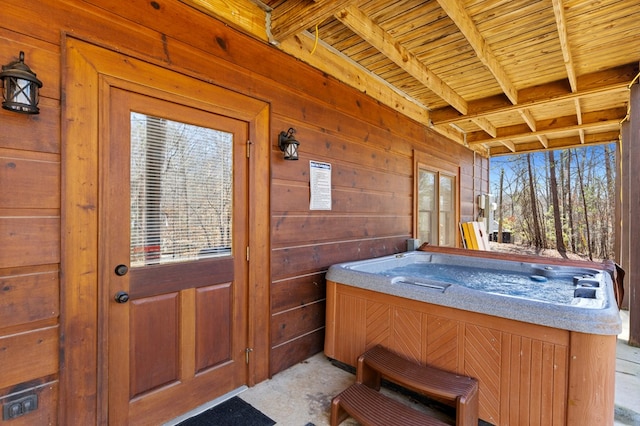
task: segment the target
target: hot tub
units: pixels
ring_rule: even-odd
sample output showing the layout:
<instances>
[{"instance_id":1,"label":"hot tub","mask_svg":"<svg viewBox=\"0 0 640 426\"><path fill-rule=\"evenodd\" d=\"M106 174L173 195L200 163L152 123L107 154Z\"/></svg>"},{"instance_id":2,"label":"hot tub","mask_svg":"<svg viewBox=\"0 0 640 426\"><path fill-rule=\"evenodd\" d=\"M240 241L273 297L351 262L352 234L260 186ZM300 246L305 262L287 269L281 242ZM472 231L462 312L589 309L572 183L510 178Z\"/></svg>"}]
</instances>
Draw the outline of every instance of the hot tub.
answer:
<instances>
[{"instance_id":1,"label":"hot tub","mask_svg":"<svg viewBox=\"0 0 640 426\"><path fill-rule=\"evenodd\" d=\"M434 248L335 265L327 273L327 322L325 353L329 357L354 366L358 355L375 344L381 344L413 360L477 378L480 383L480 418L495 425L554 424L613 424L614 406L615 346L621 324L614 295L611 271L607 265L588 262L566 262L537 257L497 255L493 253Z\"/></svg>"}]
</instances>

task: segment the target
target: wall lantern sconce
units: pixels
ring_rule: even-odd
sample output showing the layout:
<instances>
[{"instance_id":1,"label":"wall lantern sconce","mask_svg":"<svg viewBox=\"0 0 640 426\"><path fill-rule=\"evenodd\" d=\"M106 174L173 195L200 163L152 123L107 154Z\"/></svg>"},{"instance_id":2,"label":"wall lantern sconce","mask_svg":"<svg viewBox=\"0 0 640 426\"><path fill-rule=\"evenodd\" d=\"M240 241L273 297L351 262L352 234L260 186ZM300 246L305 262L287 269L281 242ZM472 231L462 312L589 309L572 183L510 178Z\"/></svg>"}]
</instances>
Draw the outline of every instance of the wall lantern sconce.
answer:
<instances>
[{"instance_id":1,"label":"wall lantern sconce","mask_svg":"<svg viewBox=\"0 0 640 426\"><path fill-rule=\"evenodd\" d=\"M289 128L287 132L282 131L279 135L278 143L280 150L284 152L284 160L298 160L298 150L299 142L295 139L294 135L296 131L294 128Z\"/></svg>"},{"instance_id":2,"label":"wall lantern sconce","mask_svg":"<svg viewBox=\"0 0 640 426\"><path fill-rule=\"evenodd\" d=\"M2 104L3 108L11 111L28 114L39 114L39 108L37 107L39 100L38 89L42 87L42 83L24 62L24 52L20 51L19 60L12 62L7 65L2 66L2 72L0 72L0 78L3 82L3 96L4 100Z\"/></svg>"}]
</instances>

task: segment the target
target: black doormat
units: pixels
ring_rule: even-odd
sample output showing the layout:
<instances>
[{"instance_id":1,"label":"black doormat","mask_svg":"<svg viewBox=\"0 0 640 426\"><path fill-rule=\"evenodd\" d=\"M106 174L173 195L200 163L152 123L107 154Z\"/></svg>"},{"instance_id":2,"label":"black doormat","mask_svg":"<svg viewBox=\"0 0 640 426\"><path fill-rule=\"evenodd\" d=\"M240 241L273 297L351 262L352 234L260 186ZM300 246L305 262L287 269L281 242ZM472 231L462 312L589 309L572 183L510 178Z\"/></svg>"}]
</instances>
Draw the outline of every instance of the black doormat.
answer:
<instances>
[{"instance_id":1,"label":"black doormat","mask_svg":"<svg viewBox=\"0 0 640 426\"><path fill-rule=\"evenodd\" d=\"M178 424L178 426L271 426L277 423L240 398L236 396L194 417L188 419Z\"/></svg>"}]
</instances>

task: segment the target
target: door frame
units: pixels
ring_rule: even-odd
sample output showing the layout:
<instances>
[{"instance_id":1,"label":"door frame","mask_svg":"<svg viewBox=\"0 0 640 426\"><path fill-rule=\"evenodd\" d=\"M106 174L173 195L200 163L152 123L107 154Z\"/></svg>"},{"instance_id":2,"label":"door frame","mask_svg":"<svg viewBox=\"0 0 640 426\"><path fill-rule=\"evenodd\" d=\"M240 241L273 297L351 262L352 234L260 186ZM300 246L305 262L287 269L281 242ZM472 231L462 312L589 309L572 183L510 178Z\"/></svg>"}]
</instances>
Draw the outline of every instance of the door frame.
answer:
<instances>
[{"instance_id":1,"label":"door frame","mask_svg":"<svg viewBox=\"0 0 640 426\"><path fill-rule=\"evenodd\" d=\"M105 424L107 418L106 395L108 376L101 367L106 361L102 355L106 350L106 304L109 298L98 285L101 273L98 260L100 195L99 190L99 145L110 130L104 126L107 111L100 107L110 87L115 86L145 94L145 88L164 91L169 99L195 106L201 105L218 113L249 122L250 148L248 170L249 247L248 282L248 341L252 349L248 372L248 386L253 385L268 378L269 373L270 257L270 172L269 103L211 84L208 77L161 63L148 62L65 35L62 42L63 68L62 142L61 153L61 258L60 379L59 424ZM180 58L198 57L203 54L185 46L174 47L180 51ZM184 89L198 83L201 95L196 99L183 97ZM215 76L216 68L213 59L203 71ZM172 79L165 78L166 70L172 72Z\"/></svg>"}]
</instances>

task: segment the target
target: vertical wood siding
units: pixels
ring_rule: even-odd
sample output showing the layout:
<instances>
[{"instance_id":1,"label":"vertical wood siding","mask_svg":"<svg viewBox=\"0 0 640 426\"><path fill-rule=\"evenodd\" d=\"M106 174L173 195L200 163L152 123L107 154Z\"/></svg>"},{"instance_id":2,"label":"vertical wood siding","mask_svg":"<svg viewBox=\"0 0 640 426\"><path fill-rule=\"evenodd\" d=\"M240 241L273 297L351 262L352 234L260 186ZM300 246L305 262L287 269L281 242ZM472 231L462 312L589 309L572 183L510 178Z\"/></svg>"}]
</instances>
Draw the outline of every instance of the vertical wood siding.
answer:
<instances>
[{"instance_id":1,"label":"vertical wood siding","mask_svg":"<svg viewBox=\"0 0 640 426\"><path fill-rule=\"evenodd\" d=\"M474 196L488 189L488 160L475 157L471 151L449 141L370 98L305 65L202 14L176 0L149 2L145 0L118 1L43 0L39 1L4 0L0 13L0 62L8 63L24 50L26 61L44 83L41 93L41 115L27 116L0 110L0 245L0 340L7 350L0 351L0 401L19 396L24 389L40 389L42 418L56 418L59 371L59 295L61 285L58 276L61 240L65 231L60 228L60 204L65 195L60 189L61 106L65 99L61 74L64 63L60 43L66 33L270 103L271 107L271 183L263 190L271 192L271 317L263 319L264 329L256 332L270 334L272 348L269 361L272 375L322 350L324 337L325 293L324 273L332 263L402 252L413 232L413 150L417 150L460 165L461 220L471 220L476 213ZM309 211L309 159L332 164L332 211ZM300 161L284 161L277 145L278 132L294 126L300 144ZM6 374L7 365L21 365L20 369Z\"/></svg>"}]
</instances>

